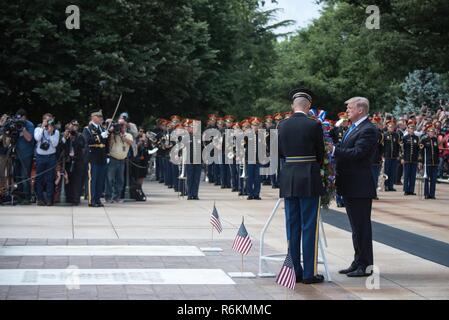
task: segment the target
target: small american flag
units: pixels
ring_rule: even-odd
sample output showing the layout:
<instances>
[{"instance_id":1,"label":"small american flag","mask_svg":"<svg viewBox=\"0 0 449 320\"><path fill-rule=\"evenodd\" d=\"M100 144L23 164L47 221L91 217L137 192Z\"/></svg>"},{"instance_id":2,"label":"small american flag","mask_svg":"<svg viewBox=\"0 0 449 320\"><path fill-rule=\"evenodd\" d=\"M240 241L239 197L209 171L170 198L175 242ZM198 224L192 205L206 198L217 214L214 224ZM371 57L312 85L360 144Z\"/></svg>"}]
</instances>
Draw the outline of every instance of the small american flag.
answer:
<instances>
[{"instance_id":1,"label":"small american flag","mask_svg":"<svg viewBox=\"0 0 449 320\"><path fill-rule=\"evenodd\" d=\"M247 255L249 252L252 246L252 242L250 237L243 222L242 222L235 239L232 248L235 251L242 254L243 255Z\"/></svg>"},{"instance_id":2,"label":"small american flag","mask_svg":"<svg viewBox=\"0 0 449 320\"><path fill-rule=\"evenodd\" d=\"M292 259L289 251L287 255L287 256L276 280L276 283L280 285L284 286L292 290L294 290L296 283L296 277L292 260Z\"/></svg>"},{"instance_id":3,"label":"small american flag","mask_svg":"<svg viewBox=\"0 0 449 320\"><path fill-rule=\"evenodd\" d=\"M221 233L223 230L218 213L217 208L216 210L215 203L213 209L210 219L210 222L214 228L219 232L217 233Z\"/></svg>"}]
</instances>

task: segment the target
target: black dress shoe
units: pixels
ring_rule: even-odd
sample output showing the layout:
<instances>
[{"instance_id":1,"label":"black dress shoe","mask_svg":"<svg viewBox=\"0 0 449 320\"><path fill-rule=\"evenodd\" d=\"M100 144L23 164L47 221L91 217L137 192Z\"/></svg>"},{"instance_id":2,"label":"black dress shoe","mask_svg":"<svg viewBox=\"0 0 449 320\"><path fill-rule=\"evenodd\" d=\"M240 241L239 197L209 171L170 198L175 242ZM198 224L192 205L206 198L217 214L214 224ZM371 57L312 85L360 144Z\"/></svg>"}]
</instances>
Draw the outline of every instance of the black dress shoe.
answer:
<instances>
[{"instance_id":1,"label":"black dress shoe","mask_svg":"<svg viewBox=\"0 0 449 320\"><path fill-rule=\"evenodd\" d=\"M307 279L305 279L301 282L304 284L309 284L322 283L324 280L324 276L320 275L316 275L311 278Z\"/></svg>"},{"instance_id":2,"label":"black dress shoe","mask_svg":"<svg viewBox=\"0 0 449 320\"><path fill-rule=\"evenodd\" d=\"M301 275L300 277L296 277L296 283L302 283L303 279Z\"/></svg>"},{"instance_id":3,"label":"black dress shoe","mask_svg":"<svg viewBox=\"0 0 449 320\"><path fill-rule=\"evenodd\" d=\"M44 202L46 201L38 200L37 203L38 206L45 206L48 205Z\"/></svg>"},{"instance_id":4,"label":"black dress shoe","mask_svg":"<svg viewBox=\"0 0 449 320\"><path fill-rule=\"evenodd\" d=\"M239 192L238 195L241 196L243 195L243 192Z\"/></svg>"},{"instance_id":5,"label":"black dress shoe","mask_svg":"<svg viewBox=\"0 0 449 320\"><path fill-rule=\"evenodd\" d=\"M397 190L393 188L392 188L388 191L396 192Z\"/></svg>"},{"instance_id":6,"label":"black dress shoe","mask_svg":"<svg viewBox=\"0 0 449 320\"><path fill-rule=\"evenodd\" d=\"M250 196L249 197L248 195L247 200L254 200L254 197Z\"/></svg>"},{"instance_id":7,"label":"black dress shoe","mask_svg":"<svg viewBox=\"0 0 449 320\"><path fill-rule=\"evenodd\" d=\"M88 204L89 207L93 207L96 208L100 206L97 204Z\"/></svg>"},{"instance_id":8,"label":"black dress shoe","mask_svg":"<svg viewBox=\"0 0 449 320\"><path fill-rule=\"evenodd\" d=\"M262 200L260 196L256 196L258 197L253 197L254 200Z\"/></svg>"},{"instance_id":9,"label":"black dress shoe","mask_svg":"<svg viewBox=\"0 0 449 320\"><path fill-rule=\"evenodd\" d=\"M192 198L195 200L200 200L198 196Z\"/></svg>"},{"instance_id":10,"label":"black dress shoe","mask_svg":"<svg viewBox=\"0 0 449 320\"><path fill-rule=\"evenodd\" d=\"M357 270L357 266L355 266L351 265L349 268L345 269L339 271L340 274L347 274L356 270Z\"/></svg>"},{"instance_id":11,"label":"black dress shoe","mask_svg":"<svg viewBox=\"0 0 449 320\"><path fill-rule=\"evenodd\" d=\"M371 275L373 273L371 272L369 273L365 272L366 268L362 267L358 267L357 269L351 272L346 274L349 277L366 277Z\"/></svg>"},{"instance_id":12,"label":"black dress shoe","mask_svg":"<svg viewBox=\"0 0 449 320\"><path fill-rule=\"evenodd\" d=\"M232 192L237 192L239 190L236 188L232 188Z\"/></svg>"},{"instance_id":13,"label":"black dress shoe","mask_svg":"<svg viewBox=\"0 0 449 320\"><path fill-rule=\"evenodd\" d=\"M416 196L416 193L409 193L409 195Z\"/></svg>"}]
</instances>

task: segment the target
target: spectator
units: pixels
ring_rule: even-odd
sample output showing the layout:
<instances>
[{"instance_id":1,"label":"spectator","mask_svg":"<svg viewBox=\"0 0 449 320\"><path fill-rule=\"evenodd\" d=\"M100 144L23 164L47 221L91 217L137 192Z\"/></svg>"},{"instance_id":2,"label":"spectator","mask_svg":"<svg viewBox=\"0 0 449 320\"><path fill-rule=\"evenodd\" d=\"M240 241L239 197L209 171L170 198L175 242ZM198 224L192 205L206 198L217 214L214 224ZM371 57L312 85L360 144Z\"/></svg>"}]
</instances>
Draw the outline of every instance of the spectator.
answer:
<instances>
[{"instance_id":1,"label":"spectator","mask_svg":"<svg viewBox=\"0 0 449 320\"><path fill-rule=\"evenodd\" d=\"M37 198L37 203L40 207L45 205L52 206L53 204L54 187L55 177L55 170L57 162L56 155L56 149L59 143L59 131L55 129L55 125L53 116L47 112L43 117L41 126L35 129L34 134L34 138L37 144L36 149L36 174L35 183Z\"/></svg>"},{"instance_id":2,"label":"spectator","mask_svg":"<svg viewBox=\"0 0 449 320\"><path fill-rule=\"evenodd\" d=\"M27 112L23 109L19 109L16 114L16 119L24 121L24 124L16 143L16 156L14 164L15 181L18 185L18 190L22 196L21 204L26 205L30 204L31 198L31 180L30 182L31 175L32 163L34 152L34 146L33 134L35 129L34 124L27 119Z\"/></svg>"}]
</instances>

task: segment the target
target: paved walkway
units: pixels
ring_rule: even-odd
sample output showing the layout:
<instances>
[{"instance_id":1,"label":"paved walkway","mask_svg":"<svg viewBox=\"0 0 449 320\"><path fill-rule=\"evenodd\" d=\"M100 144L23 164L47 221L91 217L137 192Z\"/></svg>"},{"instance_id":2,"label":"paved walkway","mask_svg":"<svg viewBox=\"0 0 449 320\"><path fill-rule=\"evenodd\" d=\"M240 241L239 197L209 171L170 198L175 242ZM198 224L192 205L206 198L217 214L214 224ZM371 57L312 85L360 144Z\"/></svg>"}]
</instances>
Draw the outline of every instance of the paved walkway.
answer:
<instances>
[{"instance_id":1,"label":"paved walkway","mask_svg":"<svg viewBox=\"0 0 449 320\"><path fill-rule=\"evenodd\" d=\"M174 191L154 182L146 182L145 191L151 195L146 203L129 203L108 205L104 208L72 207L40 207L32 206L0 207L0 246L106 245L191 246L198 248L206 246L218 246L224 250L219 253L206 253L202 256L98 256L94 255L76 256L71 255L51 256L13 256L0 254L0 280L2 270L64 269L74 265L82 272L87 269L111 269L121 271L125 269L217 269L225 272L240 271L241 258L230 249L243 215L248 230L253 239L254 246L244 263L245 271L258 273L258 248L259 234L277 199L277 191L264 186L261 195L264 201L248 201L227 190L203 183L200 189L200 201L189 201L178 198ZM182 284L83 285L78 289L71 290L64 285L0 285L0 299L449 299L449 268L416 255L412 251L406 252L385 243L382 236L374 244L375 262L380 272L380 289L369 290L365 283L366 279L350 279L337 273L339 269L348 265L352 259L351 234L330 219L324 225L329 246L326 250L333 282L309 286L298 284L295 291L289 291L275 284L273 278L231 279L234 283L229 285L207 284L196 285ZM449 204L449 185L438 184L437 189L437 200L420 200L416 197L404 197L401 192L380 194L381 200L374 203L373 220L416 236L438 241L444 245L448 244L449 210L445 210ZM281 207L266 236L269 253L286 252L286 246L283 213ZM212 242L209 218L214 200L221 217L224 230L220 235L215 234ZM281 263L273 262L268 265L275 273L280 269ZM343 213L330 212L325 215L339 215Z\"/></svg>"}]
</instances>

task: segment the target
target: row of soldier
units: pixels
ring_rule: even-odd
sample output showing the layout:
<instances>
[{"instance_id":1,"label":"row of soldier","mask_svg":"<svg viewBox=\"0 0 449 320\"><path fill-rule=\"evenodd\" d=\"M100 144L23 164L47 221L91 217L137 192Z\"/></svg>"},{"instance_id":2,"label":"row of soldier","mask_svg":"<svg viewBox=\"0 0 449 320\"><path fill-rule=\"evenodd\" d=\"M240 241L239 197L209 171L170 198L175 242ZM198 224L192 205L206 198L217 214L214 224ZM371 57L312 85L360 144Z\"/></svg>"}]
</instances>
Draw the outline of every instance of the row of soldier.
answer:
<instances>
[{"instance_id":1,"label":"row of soldier","mask_svg":"<svg viewBox=\"0 0 449 320\"><path fill-rule=\"evenodd\" d=\"M387 192L396 191L394 184L403 185L404 195L416 195L415 188L417 173L421 172L424 182L424 199L435 199L435 194L437 179L442 164L447 161L444 157L449 135L446 131L446 126L431 121L420 123L419 132L416 128L418 120L413 117L405 121L401 118L398 122L391 116L382 117L378 114L374 114L370 119L377 127L379 131L378 148L373 156L372 171L376 185L382 184L381 188ZM174 142L170 141L170 132L176 128L193 129L193 119L184 119L174 114L169 120L160 118L157 122L156 134L159 148L156 159L156 179L167 186L182 194L187 194L189 200L199 199L198 192L203 168L205 181L225 189L229 189L241 196L247 196L247 200L260 200L261 185L271 185L273 189L279 187L279 172L283 164L283 159L278 159L278 170L270 175L261 175L259 169L269 164L254 163L231 161L225 161L225 157L236 158L234 150L225 150L225 138L222 139L214 150L220 152L221 161L217 163L207 163L203 166L196 164L188 164L184 174L181 166L172 163L169 156L171 148L175 146ZM265 136L260 138L266 139L267 154L270 154L270 129L275 129L282 120L287 119L292 115L291 111L267 116L263 118L251 117L238 121L231 115L220 117L215 114L209 114L206 124L206 129L216 129L225 137L227 129L240 130L244 131L251 130L257 134L259 129L266 129ZM346 113L338 113L339 121L315 118L319 121L328 129L334 143L340 143L351 123L348 119ZM342 199L337 195L337 206L344 206ZM203 142L203 147L213 142Z\"/></svg>"}]
</instances>

